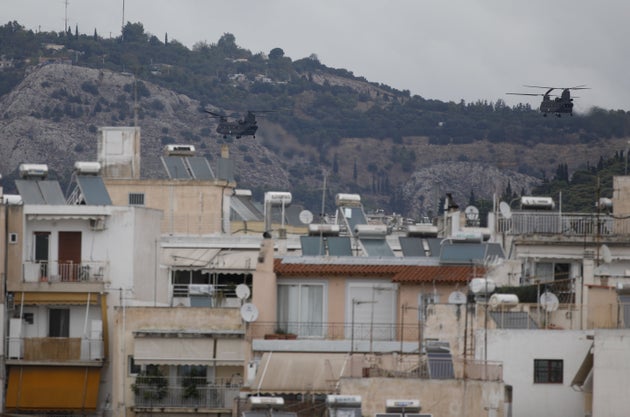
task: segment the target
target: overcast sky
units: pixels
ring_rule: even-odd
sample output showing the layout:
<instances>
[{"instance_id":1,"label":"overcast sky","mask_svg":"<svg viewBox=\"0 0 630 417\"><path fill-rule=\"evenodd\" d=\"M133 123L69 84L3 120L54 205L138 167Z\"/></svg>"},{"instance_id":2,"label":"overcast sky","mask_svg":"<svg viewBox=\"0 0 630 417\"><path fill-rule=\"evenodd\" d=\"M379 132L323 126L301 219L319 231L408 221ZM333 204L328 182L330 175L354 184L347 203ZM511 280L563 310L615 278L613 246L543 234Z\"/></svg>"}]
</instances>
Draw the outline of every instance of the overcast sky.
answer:
<instances>
[{"instance_id":1,"label":"overcast sky","mask_svg":"<svg viewBox=\"0 0 630 417\"><path fill-rule=\"evenodd\" d=\"M450 101L504 100L510 106L524 101L537 107L541 97L509 96L506 92L545 92L524 88L523 84L564 87L586 84L592 89L576 92L575 110L584 111L593 106L616 110L630 110L630 0L520 0L299 0L0 0L0 24L14 20L29 29L63 31L66 20L72 31L77 24L80 33L91 34L96 30L100 36L119 36L123 21L143 24L145 31L163 40L165 34L191 48L197 42L216 43L224 33L233 33L238 45L255 53L280 47L293 61L315 54L325 66L346 69L373 82L381 83L431 99Z\"/></svg>"}]
</instances>

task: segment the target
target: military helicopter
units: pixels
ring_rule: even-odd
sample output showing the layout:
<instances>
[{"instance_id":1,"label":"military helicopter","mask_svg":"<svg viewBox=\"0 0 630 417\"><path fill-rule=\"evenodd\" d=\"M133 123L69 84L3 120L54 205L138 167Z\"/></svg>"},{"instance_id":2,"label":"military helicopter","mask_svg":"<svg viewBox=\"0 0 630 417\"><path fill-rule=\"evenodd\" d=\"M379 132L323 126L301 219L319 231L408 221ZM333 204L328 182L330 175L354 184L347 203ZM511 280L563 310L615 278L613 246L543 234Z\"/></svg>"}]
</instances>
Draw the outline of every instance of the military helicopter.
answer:
<instances>
[{"instance_id":1,"label":"military helicopter","mask_svg":"<svg viewBox=\"0 0 630 417\"><path fill-rule=\"evenodd\" d=\"M220 119L216 129L217 133L222 134L224 139L228 136L234 136L238 139L244 136L251 136L255 138L255 135L258 128L256 117L256 113L270 112L273 110L266 110L256 111L250 110L243 118L234 120L232 121L228 120L228 116L204 109L205 112L210 114L214 117Z\"/></svg>"},{"instance_id":2,"label":"military helicopter","mask_svg":"<svg viewBox=\"0 0 630 417\"><path fill-rule=\"evenodd\" d=\"M570 90L575 90L590 89L584 85L582 85L571 87L554 87L530 85L524 85L524 87L533 88L538 88L547 89L546 93L505 93L512 95L542 96L543 100L540 105L540 111L545 118L549 114L554 114L559 118L563 113L572 116L573 100ZM554 95L551 99L553 90L562 90L560 96Z\"/></svg>"}]
</instances>

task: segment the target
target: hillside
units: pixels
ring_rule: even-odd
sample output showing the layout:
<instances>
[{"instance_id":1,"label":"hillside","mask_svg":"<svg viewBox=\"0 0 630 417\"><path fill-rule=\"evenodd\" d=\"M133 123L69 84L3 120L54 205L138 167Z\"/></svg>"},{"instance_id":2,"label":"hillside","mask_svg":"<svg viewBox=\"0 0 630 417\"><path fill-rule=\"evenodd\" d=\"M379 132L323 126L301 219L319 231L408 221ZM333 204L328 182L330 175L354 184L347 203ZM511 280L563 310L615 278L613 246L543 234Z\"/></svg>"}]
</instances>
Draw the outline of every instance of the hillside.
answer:
<instances>
[{"instance_id":1,"label":"hillside","mask_svg":"<svg viewBox=\"0 0 630 417\"><path fill-rule=\"evenodd\" d=\"M408 208L408 215L415 217L437 212L437 202L444 192L452 192L457 200L466 202L472 190L478 198L491 198L492 192L501 193L509 182L513 190L529 189L541 179L515 172L527 164L531 170L555 167L560 162L571 160L574 166L585 164L624 146L621 140L570 146L540 144L533 147L483 142L461 145L431 145L425 137L404 137L401 143L367 138L345 138L325 150L326 164L319 164L318 152L284 131L281 126L263 119L256 139L249 137L234 140L228 149L235 160L238 186L260 190L302 190L303 202L316 210L321 199L322 173L326 171L330 199L338 192L357 192L363 194L370 208L389 207L389 195L385 188L400 190L399 204ZM60 64L51 64L36 68L10 93L0 98L0 141L3 151L0 155L0 169L5 178L14 177L19 163L47 163L58 178L67 182L74 162L78 160L94 160L96 155L96 129L101 126L133 125L134 79L130 75ZM138 124L142 130L142 174L146 177L165 176L158 158L166 143L193 143L211 162L219 155L222 141L214 131L216 121L199 111L200 102L144 81L138 100ZM415 155L410 165L391 162Z\"/></svg>"},{"instance_id":2,"label":"hillside","mask_svg":"<svg viewBox=\"0 0 630 417\"><path fill-rule=\"evenodd\" d=\"M4 67L0 81L0 171L5 178L15 177L20 162L47 162L61 181L68 181L73 161L95 159L97 127L134 125L134 112L142 132L142 164L144 177L164 176L158 157L167 143L191 143L212 162L219 154L221 145L227 143L236 164L238 187L250 188L259 199L267 190L290 190L296 202L320 212L325 177L327 210L331 210L336 192L360 193L368 209L384 209L417 218L438 211L439 198L450 191L460 203L467 203L472 195L485 201L509 188L518 193L531 191L533 186L556 175L558 166L566 165L568 174L625 150L630 130L630 114L596 109L580 117L545 118L527 106L506 107L504 103L446 103L417 96L354 76L347 70L325 67L315 56L293 61L278 47L265 56L238 47L233 36L227 33L215 44L200 43L190 50L175 42L165 43L144 33L141 23L127 24L124 39L103 39L96 36L31 32L14 23L0 27L0 55L13 66ZM248 109L277 110L260 119L256 138L226 139L215 133L216 121L201 111L202 107L227 114L241 114Z\"/></svg>"}]
</instances>

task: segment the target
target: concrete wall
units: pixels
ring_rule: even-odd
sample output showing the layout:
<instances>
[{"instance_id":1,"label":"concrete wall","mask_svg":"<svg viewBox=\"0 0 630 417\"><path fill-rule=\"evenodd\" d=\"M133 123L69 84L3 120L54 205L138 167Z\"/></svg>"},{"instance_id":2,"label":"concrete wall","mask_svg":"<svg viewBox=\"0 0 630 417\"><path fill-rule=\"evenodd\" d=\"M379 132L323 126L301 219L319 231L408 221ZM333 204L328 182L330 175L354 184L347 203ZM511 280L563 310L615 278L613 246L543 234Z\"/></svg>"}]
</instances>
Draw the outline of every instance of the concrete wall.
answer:
<instances>
[{"instance_id":1,"label":"concrete wall","mask_svg":"<svg viewBox=\"0 0 630 417\"><path fill-rule=\"evenodd\" d=\"M592 343L587 337L587 332L579 331L537 330L489 330L487 337L487 360L503 362L503 378L505 385L513 386L513 417L546 416L584 417L584 403L583 394L574 390L570 385ZM563 359L563 383L539 384L533 383L534 367L534 359ZM475 335L476 347L475 359L484 360L484 348L486 344L483 330L478 330ZM610 414L602 413L594 415L603 416Z\"/></svg>"},{"instance_id":2,"label":"concrete wall","mask_svg":"<svg viewBox=\"0 0 630 417\"><path fill-rule=\"evenodd\" d=\"M372 417L377 413L385 412L386 399L416 399L420 401L422 413L431 413L435 417L501 417L506 416L504 408L504 385L500 382L486 382L482 381L409 379L391 378L343 378L340 384L341 395L360 395L362 399L362 413L364 417ZM543 416L555 414L540 414Z\"/></svg>"},{"instance_id":3,"label":"concrete wall","mask_svg":"<svg viewBox=\"0 0 630 417\"><path fill-rule=\"evenodd\" d=\"M593 394L593 416L620 417L629 415L630 410L630 367L630 329L621 329L617 330L596 330L594 339Z\"/></svg>"},{"instance_id":4,"label":"concrete wall","mask_svg":"<svg viewBox=\"0 0 630 417\"><path fill-rule=\"evenodd\" d=\"M224 196L232 194L233 186L224 181L176 180L132 180L104 179L110 197L114 205L127 206L129 202L129 193L137 193L144 194L144 206L162 211L161 232L167 234L204 234L219 233L223 231L224 225L222 221L224 217L223 208ZM229 227L229 216L227 216L227 227Z\"/></svg>"}]
</instances>

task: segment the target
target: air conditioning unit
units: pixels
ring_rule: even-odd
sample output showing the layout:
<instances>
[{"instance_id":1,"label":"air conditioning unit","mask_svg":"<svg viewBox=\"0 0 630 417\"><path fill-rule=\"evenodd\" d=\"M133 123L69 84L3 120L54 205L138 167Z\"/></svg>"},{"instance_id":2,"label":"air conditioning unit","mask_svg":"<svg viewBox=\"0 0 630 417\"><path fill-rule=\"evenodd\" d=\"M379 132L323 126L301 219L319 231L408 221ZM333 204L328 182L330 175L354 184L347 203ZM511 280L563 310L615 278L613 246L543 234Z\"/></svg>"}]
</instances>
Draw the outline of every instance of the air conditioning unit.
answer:
<instances>
[{"instance_id":1,"label":"air conditioning unit","mask_svg":"<svg viewBox=\"0 0 630 417\"><path fill-rule=\"evenodd\" d=\"M93 218L89 220L91 230L96 231L101 231L105 229L105 219L103 218Z\"/></svg>"}]
</instances>

